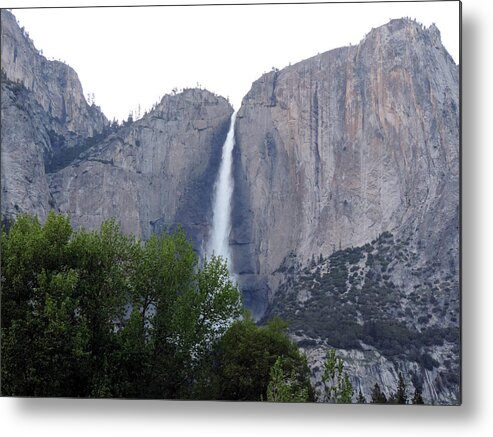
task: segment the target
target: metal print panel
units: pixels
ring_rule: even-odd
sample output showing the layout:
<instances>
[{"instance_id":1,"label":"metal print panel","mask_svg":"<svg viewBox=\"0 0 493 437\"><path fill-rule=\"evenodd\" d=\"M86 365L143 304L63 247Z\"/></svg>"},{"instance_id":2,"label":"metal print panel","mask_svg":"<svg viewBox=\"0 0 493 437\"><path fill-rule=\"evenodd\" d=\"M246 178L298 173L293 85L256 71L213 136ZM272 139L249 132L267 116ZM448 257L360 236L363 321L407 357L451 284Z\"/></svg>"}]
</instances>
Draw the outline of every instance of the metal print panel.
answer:
<instances>
[{"instance_id":1,"label":"metal print panel","mask_svg":"<svg viewBox=\"0 0 493 437\"><path fill-rule=\"evenodd\" d=\"M457 405L461 403L460 364L460 133L459 2L395 2L377 3L58 9L1 10L1 276L1 390L3 396L162 399L339 403Z\"/></svg>"}]
</instances>

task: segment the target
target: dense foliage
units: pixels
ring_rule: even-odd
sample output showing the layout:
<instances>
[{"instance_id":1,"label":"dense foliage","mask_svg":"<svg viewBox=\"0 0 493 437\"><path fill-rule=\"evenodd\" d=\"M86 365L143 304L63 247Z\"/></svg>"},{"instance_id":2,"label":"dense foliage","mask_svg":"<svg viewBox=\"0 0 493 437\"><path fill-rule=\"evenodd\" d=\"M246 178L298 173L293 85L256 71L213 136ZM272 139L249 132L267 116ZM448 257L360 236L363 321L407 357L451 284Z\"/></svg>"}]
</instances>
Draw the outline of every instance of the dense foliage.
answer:
<instances>
[{"instance_id":1,"label":"dense foliage","mask_svg":"<svg viewBox=\"0 0 493 437\"><path fill-rule=\"evenodd\" d=\"M324 365L324 370L322 378L324 392L322 394L325 402L334 403L351 403L354 392L353 387L349 379L349 375L344 369L344 363L341 357L337 356L335 349L329 349L327 353Z\"/></svg>"},{"instance_id":2,"label":"dense foliage","mask_svg":"<svg viewBox=\"0 0 493 437\"><path fill-rule=\"evenodd\" d=\"M314 400L314 396L309 379L310 374L305 357L288 337L285 332L286 324L278 319L274 319L265 326L259 327L248 317L243 320L235 322L222 338L216 349L216 398L227 400L245 400L256 401L268 399L268 387L271 375L271 370L276 363L278 356L283 359L276 365L282 369L283 375L288 375L292 378L293 390L297 393L304 393L303 397L307 400Z\"/></svg>"},{"instance_id":3,"label":"dense foliage","mask_svg":"<svg viewBox=\"0 0 493 437\"><path fill-rule=\"evenodd\" d=\"M293 368L290 375L285 374L283 367L284 365L282 357L278 357L270 372L270 378L267 390L267 400L274 402L307 402L309 399L309 390L305 387L300 386L298 382L299 377Z\"/></svg>"},{"instance_id":4,"label":"dense foliage","mask_svg":"<svg viewBox=\"0 0 493 437\"><path fill-rule=\"evenodd\" d=\"M34 217L20 216L7 232L2 231L2 394L20 396L123 397L144 398L188 398L193 392L197 370L208 362L214 346L241 311L240 293L229 279L227 268L218 258L213 258L200 266L191 245L182 231L151 238L143 243L121 233L117 225L111 221L104 223L99 232L73 231L67 218L51 213L43 226Z\"/></svg>"},{"instance_id":5,"label":"dense foliage","mask_svg":"<svg viewBox=\"0 0 493 437\"><path fill-rule=\"evenodd\" d=\"M104 222L99 231L73 230L66 216L50 213L43 225L35 217L23 215L1 231L1 283L2 287L1 328L1 391L6 396L122 397L130 398L206 399L293 402L315 401L315 395L306 358L287 335L287 324L277 317L259 327L242 308L239 290L230 280L226 264L217 256L200 263L183 231L155 236L144 242L123 234L114 221ZM324 402L353 403L354 391L342 360L334 350L329 350L324 365L323 390L317 397ZM408 403L404 380L400 374L397 389L390 402ZM421 392L416 389L411 402L422 403ZM374 392L374 402L387 402L386 397ZM365 402L360 390L357 402Z\"/></svg>"}]
</instances>

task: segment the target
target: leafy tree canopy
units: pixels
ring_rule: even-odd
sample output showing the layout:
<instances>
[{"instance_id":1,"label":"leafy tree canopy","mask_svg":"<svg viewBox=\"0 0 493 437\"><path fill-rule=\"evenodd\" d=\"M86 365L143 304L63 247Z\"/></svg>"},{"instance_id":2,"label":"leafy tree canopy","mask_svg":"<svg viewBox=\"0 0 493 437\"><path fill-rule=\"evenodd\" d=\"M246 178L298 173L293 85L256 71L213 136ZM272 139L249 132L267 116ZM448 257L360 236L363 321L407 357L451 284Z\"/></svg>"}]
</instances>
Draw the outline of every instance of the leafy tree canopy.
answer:
<instances>
[{"instance_id":1,"label":"leafy tree canopy","mask_svg":"<svg viewBox=\"0 0 493 437\"><path fill-rule=\"evenodd\" d=\"M306 400L313 400L313 391L309 382L309 372L305 356L301 354L296 346L285 333L287 325L279 319L275 318L266 325L259 327L247 314L243 319L235 322L219 342L216 349L216 398L227 400L235 399L256 401L268 399L268 387L271 376L271 370L280 356L281 358L276 367L277 372L282 371L282 375L277 377L277 382L284 379L284 375L289 375L292 379L289 383L294 391L306 393Z\"/></svg>"},{"instance_id":2,"label":"leafy tree canopy","mask_svg":"<svg viewBox=\"0 0 493 437\"><path fill-rule=\"evenodd\" d=\"M228 276L227 266L218 258L213 257L200 266L190 243L182 231L151 237L146 243L124 235L114 221L104 222L99 231L73 231L68 218L50 212L44 225L32 216L21 215L1 237L2 307L2 394L20 396L183 398L189 397L196 380L195 373L209 359L214 346L241 311L240 293Z\"/></svg>"},{"instance_id":3,"label":"leafy tree canopy","mask_svg":"<svg viewBox=\"0 0 493 437\"><path fill-rule=\"evenodd\" d=\"M354 392L353 388L346 371L344 371L344 363L342 358L338 357L335 349L328 349L326 357L324 371L322 378L324 392L322 393L324 402L335 403L351 403Z\"/></svg>"},{"instance_id":4,"label":"leafy tree canopy","mask_svg":"<svg viewBox=\"0 0 493 437\"><path fill-rule=\"evenodd\" d=\"M283 361L282 357L278 357L270 372L270 378L267 390L267 400L274 402L307 402L309 397L309 389L299 384L299 375L297 375L295 369L291 369L291 374L286 376L283 367Z\"/></svg>"}]
</instances>

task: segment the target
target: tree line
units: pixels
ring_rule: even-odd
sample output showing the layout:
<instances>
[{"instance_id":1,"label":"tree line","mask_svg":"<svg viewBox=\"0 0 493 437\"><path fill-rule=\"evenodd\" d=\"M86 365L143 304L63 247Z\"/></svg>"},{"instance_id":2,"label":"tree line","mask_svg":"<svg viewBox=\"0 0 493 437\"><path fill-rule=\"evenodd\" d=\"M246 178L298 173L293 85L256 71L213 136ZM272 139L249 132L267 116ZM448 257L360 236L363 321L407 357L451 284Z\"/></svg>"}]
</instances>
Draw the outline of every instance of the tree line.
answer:
<instances>
[{"instance_id":1,"label":"tree line","mask_svg":"<svg viewBox=\"0 0 493 437\"><path fill-rule=\"evenodd\" d=\"M310 382L310 373L305 356L287 336L287 324L277 318L259 327L242 306L241 293L229 277L226 263L217 256L200 262L189 240L181 229L142 241L123 233L114 220L105 221L98 231L74 230L68 217L51 212L43 225L35 216L22 215L1 230L1 393L5 396L165 399L201 399L298 402L319 400L335 403L353 403L354 391L342 360L333 349L328 351L322 380L324 392L316 393ZM410 401L398 388L396 397L384 402L406 403ZM376 391L371 402L383 401ZM364 398L360 391L357 402Z\"/></svg>"}]
</instances>

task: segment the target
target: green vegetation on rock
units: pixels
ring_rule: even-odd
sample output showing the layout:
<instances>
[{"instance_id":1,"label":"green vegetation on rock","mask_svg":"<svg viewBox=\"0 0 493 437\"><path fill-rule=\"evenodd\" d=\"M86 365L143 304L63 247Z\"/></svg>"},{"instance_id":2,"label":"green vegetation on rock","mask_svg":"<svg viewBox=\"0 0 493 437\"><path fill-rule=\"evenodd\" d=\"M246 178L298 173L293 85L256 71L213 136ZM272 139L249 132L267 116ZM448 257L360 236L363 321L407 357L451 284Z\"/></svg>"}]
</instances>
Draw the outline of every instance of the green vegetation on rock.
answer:
<instances>
[{"instance_id":1,"label":"green vegetation on rock","mask_svg":"<svg viewBox=\"0 0 493 437\"><path fill-rule=\"evenodd\" d=\"M396 240L390 232L384 232L378 238L363 246L338 250L318 264L313 262L303 268L298 265L280 286L274 300L264 316L264 321L276 315L287 321L291 332L300 337L299 346L306 347L327 344L340 349L356 349L363 350L368 346L375 347L381 354L390 359L403 358L418 362L422 367L428 370L438 367L438 362L430 356L428 349L446 344L457 346L459 341L459 326L447 312L450 282L426 279L434 270L429 266L423 266L415 269L408 266L410 277L419 269L420 279L416 281L415 291L408 295L393 281L392 271L401 267L405 259L412 259L415 255L406 241Z\"/></svg>"}]
</instances>

